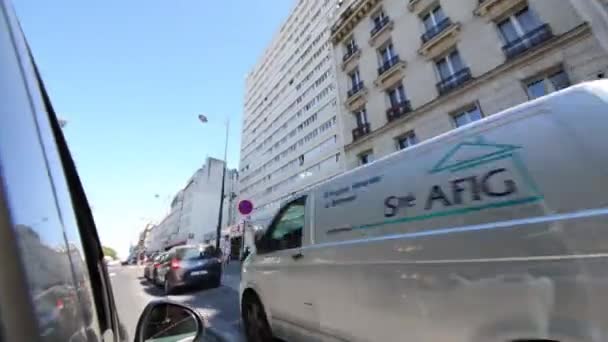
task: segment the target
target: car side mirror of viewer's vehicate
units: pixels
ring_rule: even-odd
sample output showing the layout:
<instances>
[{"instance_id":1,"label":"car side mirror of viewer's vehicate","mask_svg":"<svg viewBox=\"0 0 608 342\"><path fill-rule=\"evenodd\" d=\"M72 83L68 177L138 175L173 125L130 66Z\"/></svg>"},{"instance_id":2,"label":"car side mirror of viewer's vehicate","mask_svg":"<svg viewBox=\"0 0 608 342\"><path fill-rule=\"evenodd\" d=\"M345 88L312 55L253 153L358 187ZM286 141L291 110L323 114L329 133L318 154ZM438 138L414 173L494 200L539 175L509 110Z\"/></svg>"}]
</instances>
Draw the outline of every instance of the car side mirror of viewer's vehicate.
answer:
<instances>
[{"instance_id":1,"label":"car side mirror of viewer's vehicate","mask_svg":"<svg viewBox=\"0 0 608 342\"><path fill-rule=\"evenodd\" d=\"M195 310L185 305L164 300L150 302L144 309L139 319L135 335L135 342L193 342L204 341L204 332L205 327L203 317Z\"/></svg>"}]
</instances>

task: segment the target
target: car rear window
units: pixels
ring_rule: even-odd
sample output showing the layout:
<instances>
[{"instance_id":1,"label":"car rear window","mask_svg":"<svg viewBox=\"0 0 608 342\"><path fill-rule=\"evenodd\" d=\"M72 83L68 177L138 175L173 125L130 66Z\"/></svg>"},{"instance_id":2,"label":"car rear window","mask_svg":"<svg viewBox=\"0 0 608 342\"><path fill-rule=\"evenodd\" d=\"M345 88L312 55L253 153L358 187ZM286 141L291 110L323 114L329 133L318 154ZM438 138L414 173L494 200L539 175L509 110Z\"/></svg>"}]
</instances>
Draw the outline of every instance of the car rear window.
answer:
<instances>
[{"instance_id":1,"label":"car rear window","mask_svg":"<svg viewBox=\"0 0 608 342\"><path fill-rule=\"evenodd\" d=\"M206 258L215 257L215 248L212 246L208 246L204 248L203 247L202 251L198 248L184 248L176 250L176 255L178 259L183 260L193 259Z\"/></svg>"},{"instance_id":2,"label":"car rear window","mask_svg":"<svg viewBox=\"0 0 608 342\"><path fill-rule=\"evenodd\" d=\"M176 250L176 254L177 258L182 260L195 259L199 258L201 255L200 251L196 248L189 248L187 249L180 249Z\"/></svg>"}]
</instances>

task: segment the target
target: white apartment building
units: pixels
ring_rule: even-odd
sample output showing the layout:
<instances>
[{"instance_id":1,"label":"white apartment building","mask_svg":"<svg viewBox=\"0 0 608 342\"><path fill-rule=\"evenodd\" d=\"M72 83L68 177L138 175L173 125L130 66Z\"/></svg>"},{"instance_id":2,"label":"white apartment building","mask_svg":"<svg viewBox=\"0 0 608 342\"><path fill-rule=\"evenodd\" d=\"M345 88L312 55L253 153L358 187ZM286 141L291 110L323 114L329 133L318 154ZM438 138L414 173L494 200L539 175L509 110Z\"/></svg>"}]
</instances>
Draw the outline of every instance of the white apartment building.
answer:
<instances>
[{"instance_id":1,"label":"white apartment building","mask_svg":"<svg viewBox=\"0 0 608 342\"><path fill-rule=\"evenodd\" d=\"M240 169L240 190L239 199L250 199L254 204L254 211L251 217L252 221L265 220L292 194L341 172L342 145L340 131L337 127L337 107L335 79L332 57L328 16L335 5L335 0L297 0L291 13L246 79Z\"/></svg>"},{"instance_id":2,"label":"white apartment building","mask_svg":"<svg viewBox=\"0 0 608 342\"><path fill-rule=\"evenodd\" d=\"M151 230L150 235L149 251L156 251L183 244L195 244L210 241L215 241L219 210L221 183L224 161L213 158L207 158L206 163L192 175L183 189L179 190L171 202L170 211L158 225ZM224 190L225 196L223 211L222 228L234 223L235 218L233 205L238 178L237 170L227 170Z\"/></svg>"},{"instance_id":3,"label":"white apartment building","mask_svg":"<svg viewBox=\"0 0 608 342\"><path fill-rule=\"evenodd\" d=\"M600 0L344 0L341 7L333 17L332 30L340 105L339 121L343 130L346 169L350 169L521 103L580 82L608 76L608 28L607 1Z\"/></svg>"}]
</instances>

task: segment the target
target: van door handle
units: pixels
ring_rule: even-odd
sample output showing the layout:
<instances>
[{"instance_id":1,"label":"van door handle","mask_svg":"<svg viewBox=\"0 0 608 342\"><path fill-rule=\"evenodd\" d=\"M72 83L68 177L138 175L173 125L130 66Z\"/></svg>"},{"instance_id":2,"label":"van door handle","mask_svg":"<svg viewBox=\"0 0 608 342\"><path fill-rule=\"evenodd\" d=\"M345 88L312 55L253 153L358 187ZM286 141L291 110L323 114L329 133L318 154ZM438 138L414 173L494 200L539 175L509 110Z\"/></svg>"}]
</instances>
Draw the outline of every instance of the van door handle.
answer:
<instances>
[{"instance_id":1,"label":"van door handle","mask_svg":"<svg viewBox=\"0 0 608 342\"><path fill-rule=\"evenodd\" d=\"M297 253L292 255L292 258L295 260L297 260L303 257L303 254L300 252Z\"/></svg>"}]
</instances>

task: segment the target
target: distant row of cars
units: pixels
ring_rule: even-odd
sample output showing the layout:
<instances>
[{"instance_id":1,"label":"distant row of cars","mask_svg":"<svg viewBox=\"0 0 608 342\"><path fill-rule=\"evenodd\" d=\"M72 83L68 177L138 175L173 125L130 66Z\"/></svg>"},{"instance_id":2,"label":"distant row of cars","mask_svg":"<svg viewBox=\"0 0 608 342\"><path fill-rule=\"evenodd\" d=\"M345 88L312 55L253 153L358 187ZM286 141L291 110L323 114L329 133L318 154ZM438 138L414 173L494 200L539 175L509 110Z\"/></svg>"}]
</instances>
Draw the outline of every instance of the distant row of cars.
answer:
<instances>
[{"instance_id":1,"label":"distant row of cars","mask_svg":"<svg viewBox=\"0 0 608 342\"><path fill-rule=\"evenodd\" d=\"M172 294L176 289L188 287L206 286L215 288L220 286L222 270L221 257L218 251L211 245L186 245L174 247L165 252L155 253L150 256L144 267L144 277L155 285L163 287L165 294Z\"/></svg>"}]
</instances>

